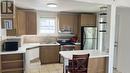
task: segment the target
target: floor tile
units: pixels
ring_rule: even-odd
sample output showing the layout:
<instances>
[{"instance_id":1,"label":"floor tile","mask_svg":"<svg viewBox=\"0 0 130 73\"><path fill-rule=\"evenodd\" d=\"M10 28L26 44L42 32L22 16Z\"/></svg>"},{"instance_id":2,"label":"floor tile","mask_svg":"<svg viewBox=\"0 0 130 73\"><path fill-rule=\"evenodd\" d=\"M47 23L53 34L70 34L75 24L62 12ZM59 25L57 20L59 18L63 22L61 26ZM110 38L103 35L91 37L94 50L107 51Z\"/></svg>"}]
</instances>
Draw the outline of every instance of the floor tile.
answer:
<instances>
[{"instance_id":1,"label":"floor tile","mask_svg":"<svg viewBox=\"0 0 130 73\"><path fill-rule=\"evenodd\" d=\"M57 63L53 64L48 64L42 65L39 67L33 67L36 69L33 69L29 72L32 73L63 73L63 64ZM120 73L116 70L115 69L113 73Z\"/></svg>"}]
</instances>

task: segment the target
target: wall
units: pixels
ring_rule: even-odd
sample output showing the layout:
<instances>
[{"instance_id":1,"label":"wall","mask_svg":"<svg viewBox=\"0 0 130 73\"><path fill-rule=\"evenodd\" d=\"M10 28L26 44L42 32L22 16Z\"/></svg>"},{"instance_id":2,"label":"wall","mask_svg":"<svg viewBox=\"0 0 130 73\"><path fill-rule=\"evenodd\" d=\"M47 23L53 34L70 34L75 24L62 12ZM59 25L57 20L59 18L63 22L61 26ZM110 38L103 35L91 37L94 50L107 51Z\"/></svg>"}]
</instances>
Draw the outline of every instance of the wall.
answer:
<instances>
[{"instance_id":1,"label":"wall","mask_svg":"<svg viewBox=\"0 0 130 73\"><path fill-rule=\"evenodd\" d=\"M57 37L51 36L46 36L32 35L23 35L22 38L23 36L23 41L22 39L23 43L52 43L57 41ZM30 40L30 38L31 38L31 39Z\"/></svg>"},{"instance_id":2,"label":"wall","mask_svg":"<svg viewBox=\"0 0 130 73\"><path fill-rule=\"evenodd\" d=\"M121 6L130 7L130 0L116 0L117 4L117 6Z\"/></svg>"},{"instance_id":3,"label":"wall","mask_svg":"<svg viewBox=\"0 0 130 73\"><path fill-rule=\"evenodd\" d=\"M95 3L98 4L96 3L101 4L111 4L113 0L75 0L78 1L87 2L91 3Z\"/></svg>"},{"instance_id":4,"label":"wall","mask_svg":"<svg viewBox=\"0 0 130 73\"><path fill-rule=\"evenodd\" d=\"M91 3L102 4L107 4L111 5L113 1L116 1L118 7L122 6L125 7L130 7L130 0L75 0L78 1Z\"/></svg>"},{"instance_id":5,"label":"wall","mask_svg":"<svg viewBox=\"0 0 130 73\"><path fill-rule=\"evenodd\" d=\"M117 68L120 72L125 73L129 73L130 71L129 67L130 69L130 62L129 64L130 60L130 56L129 58L130 52L130 32L129 34L130 30L130 15L129 17L130 13L130 8L117 8L117 13L120 17L119 22L119 32L118 47L118 63Z\"/></svg>"}]
</instances>

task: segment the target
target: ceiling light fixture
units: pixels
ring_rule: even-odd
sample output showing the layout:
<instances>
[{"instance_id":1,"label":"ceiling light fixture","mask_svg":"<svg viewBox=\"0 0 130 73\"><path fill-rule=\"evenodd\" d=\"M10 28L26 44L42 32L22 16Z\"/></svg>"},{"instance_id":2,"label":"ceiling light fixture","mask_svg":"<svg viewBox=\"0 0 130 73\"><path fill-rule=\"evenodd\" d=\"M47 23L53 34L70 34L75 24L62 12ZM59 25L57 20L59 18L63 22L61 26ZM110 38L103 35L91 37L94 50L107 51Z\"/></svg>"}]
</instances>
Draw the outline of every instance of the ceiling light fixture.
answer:
<instances>
[{"instance_id":1,"label":"ceiling light fixture","mask_svg":"<svg viewBox=\"0 0 130 73\"><path fill-rule=\"evenodd\" d=\"M47 3L48 8L49 7L53 7L51 8L57 7L57 4L53 3Z\"/></svg>"}]
</instances>

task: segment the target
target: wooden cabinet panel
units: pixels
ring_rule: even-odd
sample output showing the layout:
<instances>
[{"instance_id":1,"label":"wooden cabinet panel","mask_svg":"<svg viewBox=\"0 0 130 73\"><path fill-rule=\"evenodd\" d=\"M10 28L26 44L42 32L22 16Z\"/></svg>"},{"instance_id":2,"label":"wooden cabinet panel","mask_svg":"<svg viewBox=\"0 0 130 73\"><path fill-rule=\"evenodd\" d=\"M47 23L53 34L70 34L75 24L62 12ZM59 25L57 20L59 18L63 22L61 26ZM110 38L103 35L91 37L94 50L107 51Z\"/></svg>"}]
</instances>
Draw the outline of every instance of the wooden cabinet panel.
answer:
<instances>
[{"instance_id":1,"label":"wooden cabinet panel","mask_svg":"<svg viewBox=\"0 0 130 73\"><path fill-rule=\"evenodd\" d=\"M106 73L107 69L106 71L107 65L107 58L90 58L89 60L88 69L88 73Z\"/></svg>"},{"instance_id":2,"label":"wooden cabinet panel","mask_svg":"<svg viewBox=\"0 0 130 73\"><path fill-rule=\"evenodd\" d=\"M30 11L26 12L26 14L27 21L25 22L27 22L26 29L26 34L31 35L38 33L37 32L37 27L36 23L37 25L36 18L36 12L33 12Z\"/></svg>"},{"instance_id":3,"label":"wooden cabinet panel","mask_svg":"<svg viewBox=\"0 0 130 73\"><path fill-rule=\"evenodd\" d=\"M58 63L59 61L59 46L44 46L40 47L40 56L41 64L54 63Z\"/></svg>"},{"instance_id":4,"label":"wooden cabinet panel","mask_svg":"<svg viewBox=\"0 0 130 73\"><path fill-rule=\"evenodd\" d=\"M80 22L81 26L96 26L96 15L94 14L81 14L80 18Z\"/></svg>"},{"instance_id":5,"label":"wooden cabinet panel","mask_svg":"<svg viewBox=\"0 0 130 73\"><path fill-rule=\"evenodd\" d=\"M2 72L3 73L24 73L24 71L22 70L16 70L18 71L14 71Z\"/></svg>"},{"instance_id":6,"label":"wooden cabinet panel","mask_svg":"<svg viewBox=\"0 0 130 73\"><path fill-rule=\"evenodd\" d=\"M88 69L88 73L97 73L97 58L91 58L93 59L89 59Z\"/></svg>"},{"instance_id":7,"label":"wooden cabinet panel","mask_svg":"<svg viewBox=\"0 0 130 73\"><path fill-rule=\"evenodd\" d=\"M17 25L17 29L16 27L17 33L18 35L22 35L26 34L26 27L25 29L26 25L26 15L25 11L19 10L17 10L16 13Z\"/></svg>"},{"instance_id":8,"label":"wooden cabinet panel","mask_svg":"<svg viewBox=\"0 0 130 73\"><path fill-rule=\"evenodd\" d=\"M59 19L59 27L61 31L63 28L66 29L70 29L73 33L77 34L77 30L78 20L78 14L70 13L61 13L58 15Z\"/></svg>"},{"instance_id":9,"label":"wooden cabinet panel","mask_svg":"<svg viewBox=\"0 0 130 73\"><path fill-rule=\"evenodd\" d=\"M18 60L22 60L23 59L23 55L21 54L8 54L10 55L6 54L5 55L1 55L1 60L4 61L9 61Z\"/></svg>"},{"instance_id":10,"label":"wooden cabinet panel","mask_svg":"<svg viewBox=\"0 0 130 73\"><path fill-rule=\"evenodd\" d=\"M36 12L32 11L20 10L16 10L16 16L14 20L14 27L16 30L16 34L19 35L32 35L37 33L37 27L36 16Z\"/></svg>"},{"instance_id":11,"label":"wooden cabinet panel","mask_svg":"<svg viewBox=\"0 0 130 73\"><path fill-rule=\"evenodd\" d=\"M1 63L0 61L1 65L1 73L23 73L24 71L23 72L24 68L24 64L23 61L24 63L23 54L3 54L5 55L1 55L1 61L0 59Z\"/></svg>"},{"instance_id":12,"label":"wooden cabinet panel","mask_svg":"<svg viewBox=\"0 0 130 73\"><path fill-rule=\"evenodd\" d=\"M1 64L2 60L1 62L1 55L0 58L0 73L2 73Z\"/></svg>"},{"instance_id":13,"label":"wooden cabinet panel","mask_svg":"<svg viewBox=\"0 0 130 73\"><path fill-rule=\"evenodd\" d=\"M73 33L77 36L79 31L79 27L78 29L79 25L79 15L77 14L75 15L74 16L74 22L73 29Z\"/></svg>"},{"instance_id":14,"label":"wooden cabinet panel","mask_svg":"<svg viewBox=\"0 0 130 73\"><path fill-rule=\"evenodd\" d=\"M106 67L108 66L106 62L107 62L107 58L99 58L97 64L97 69L98 67L97 72L100 73L106 73Z\"/></svg>"},{"instance_id":15,"label":"wooden cabinet panel","mask_svg":"<svg viewBox=\"0 0 130 73\"><path fill-rule=\"evenodd\" d=\"M22 61L20 62L16 62L8 63L10 62L6 63L2 63L2 70L7 69L15 68L19 68L23 67L23 62Z\"/></svg>"}]
</instances>

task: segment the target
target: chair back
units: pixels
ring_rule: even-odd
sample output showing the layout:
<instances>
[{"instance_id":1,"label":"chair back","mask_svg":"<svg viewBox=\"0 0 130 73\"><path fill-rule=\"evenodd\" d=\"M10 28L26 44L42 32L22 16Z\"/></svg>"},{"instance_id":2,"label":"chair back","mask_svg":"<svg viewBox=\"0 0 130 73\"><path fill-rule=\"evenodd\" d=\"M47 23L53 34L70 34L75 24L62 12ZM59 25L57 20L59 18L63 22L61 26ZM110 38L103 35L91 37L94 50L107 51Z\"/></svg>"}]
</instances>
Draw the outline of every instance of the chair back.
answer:
<instances>
[{"instance_id":1,"label":"chair back","mask_svg":"<svg viewBox=\"0 0 130 73\"><path fill-rule=\"evenodd\" d=\"M73 55L72 66L74 70L72 70L73 72L71 73L87 73L88 69L88 63L90 54L85 54L83 55Z\"/></svg>"}]
</instances>

